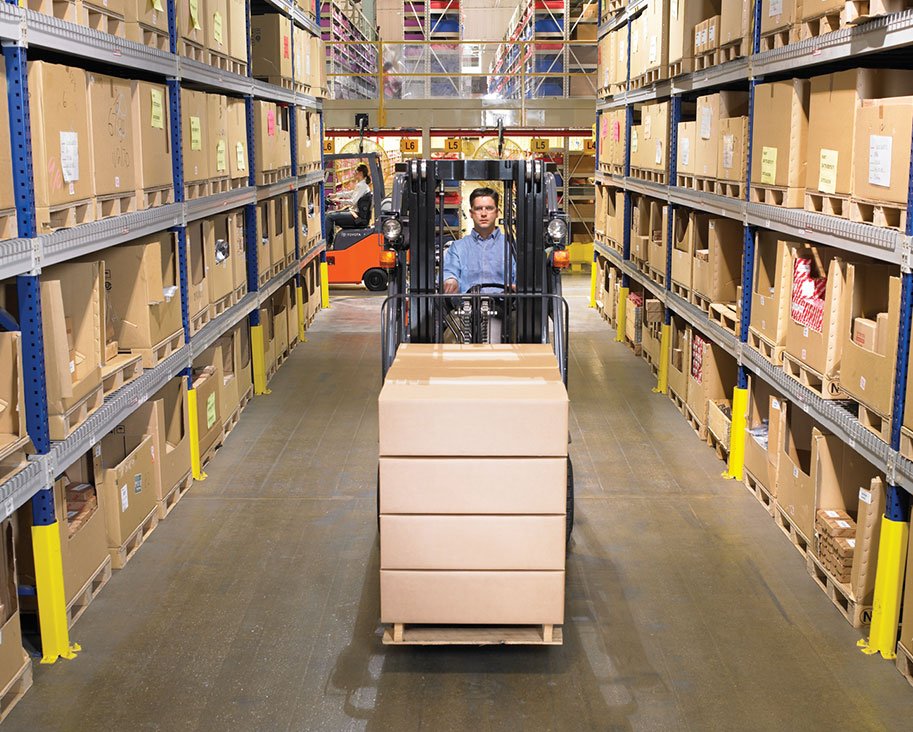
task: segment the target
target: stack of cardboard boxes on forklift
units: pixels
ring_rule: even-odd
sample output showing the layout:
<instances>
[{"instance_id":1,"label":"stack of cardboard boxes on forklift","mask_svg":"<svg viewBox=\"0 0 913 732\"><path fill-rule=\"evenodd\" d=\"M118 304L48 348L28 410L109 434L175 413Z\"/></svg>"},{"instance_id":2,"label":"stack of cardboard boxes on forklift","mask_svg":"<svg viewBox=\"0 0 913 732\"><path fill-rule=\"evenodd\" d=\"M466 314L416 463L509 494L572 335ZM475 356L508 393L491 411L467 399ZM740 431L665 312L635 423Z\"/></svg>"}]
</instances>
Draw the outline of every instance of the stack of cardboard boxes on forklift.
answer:
<instances>
[{"instance_id":1,"label":"stack of cardboard boxes on forklift","mask_svg":"<svg viewBox=\"0 0 913 732\"><path fill-rule=\"evenodd\" d=\"M408 625L548 626L544 639L549 640L553 626L563 623L568 423L568 397L550 345L480 346L402 344L386 378L379 400L380 434L379 502L381 559L381 620L391 626L386 639L393 642L408 641Z\"/></svg>"}]
</instances>

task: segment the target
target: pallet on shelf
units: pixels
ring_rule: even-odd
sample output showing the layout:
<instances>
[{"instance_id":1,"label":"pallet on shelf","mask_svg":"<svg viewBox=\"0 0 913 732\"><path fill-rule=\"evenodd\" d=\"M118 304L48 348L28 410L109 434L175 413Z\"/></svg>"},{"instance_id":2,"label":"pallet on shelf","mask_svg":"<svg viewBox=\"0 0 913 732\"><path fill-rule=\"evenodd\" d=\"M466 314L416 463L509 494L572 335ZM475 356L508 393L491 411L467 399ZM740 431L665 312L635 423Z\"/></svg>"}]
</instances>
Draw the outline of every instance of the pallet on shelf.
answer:
<instances>
[{"instance_id":1,"label":"pallet on shelf","mask_svg":"<svg viewBox=\"0 0 913 732\"><path fill-rule=\"evenodd\" d=\"M907 209L905 204L883 201L870 201L850 196L848 210L848 216L851 221L865 223L878 227L895 229L904 232L906 228Z\"/></svg>"},{"instance_id":2,"label":"pallet on shelf","mask_svg":"<svg viewBox=\"0 0 913 732\"><path fill-rule=\"evenodd\" d=\"M797 40L802 41L836 31L845 26L841 20L843 13L842 9L837 9L814 18L808 18L800 20L797 24L795 33Z\"/></svg>"},{"instance_id":3,"label":"pallet on shelf","mask_svg":"<svg viewBox=\"0 0 913 732\"><path fill-rule=\"evenodd\" d=\"M775 345L768 339L762 335L754 327L749 327L749 337L748 342L750 347L759 353L767 361L776 366L782 366L783 360L783 356L785 348L781 345Z\"/></svg>"},{"instance_id":4,"label":"pallet on shelf","mask_svg":"<svg viewBox=\"0 0 913 732\"><path fill-rule=\"evenodd\" d=\"M126 22L125 15L114 11L107 7L107 3L102 0L102 4L97 5L86 0L79 0L80 16L80 24L88 27L94 30L126 39Z\"/></svg>"},{"instance_id":5,"label":"pallet on shelf","mask_svg":"<svg viewBox=\"0 0 913 732\"><path fill-rule=\"evenodd\" d=\"M164 520L176 506L193 484L193 478L192 474L189 470L180 480L179 482L170 489L158 503L158 510L159 520Z\"/></svg>"},{"instance_id":6,"label":"pallet on shelf","mask_svg":"<svg viewBox=\"0 0 913 732\"><path fill-rule=\"evenodd\" d=\"M382 641L384 645L422 645L426 646L457 645L487 646L492 645L562 645L563 641L562 627L551 625L473 626L451 626L408 624L390 624L385 627Z\"/></svg>"},{"instance_id":7,"label":"pallet on shelf","mask_svg":"<svg viewBox=\"0 0 913 732\"><path fill-rule=\"evenodd\" d=\"M103 385L100 383L62 414L52 414L48 416L49 433L52 440L63 440L90 417L89 416L102 406L104 398Z\"/></svg>"},{"instance_id":8,"label":"pallet on shelf","mask_svg":"<svg viewBox=\"0 0 913 732\"><path fill-rule=\"evenodd\" d=\"M775 501L774 508L774 519L776 524L797 550L801 554L805 557L809 554L809 541L797 527L784 508L780 505L778 501Z\"/></svg>"},{"instance_id":9,"label":"pallet on shelf","mask_svg":"<svg viewBox=\"0 0 913 732\"><path fill-rule=\"evenodd\" d=\"M132 23L128 21L126 24L125 36L127 40L164 52L170 52L170 41L167 29L163 29L137 22Z\"/></svg>"},{"instance_id":10,"label":"pallet on shelf","mask_svg":"<svg viewBox=\"0 0 913 732\"><path fill-rule=\"evenodd\" d=\"M775 510L775 500L766 486L747 469L743 469L743 483L747 489L758 501L764 508L769 515L773 518Z\"/></svg>"},{"instance_id":11,"label":"pallet on shelf","mask_svg":"<svg viewBox=\"0 0 913 732\"><path fill-rule=\"evenodd\" d=\"M790 44L792 35L791 29L787 28L774 31L761 35L760 40L760 52L770 51L782 48Z\"/></svg>"},{"instance_id":12,"label":"pallet on shelf","mask_svg":"<svg viewBox=\"0 0 913 732\"><path fill-rule=\"evenodd\" d=\"M171 204L175 202L173 186L168 185L144 189L139 190L139 204L141 209L147 209Z\"/></svg>"},{"instance_id":13,"label":"pallet on shelf","mask_svg":"<svg viewBox=\"0 0 913 732\"><path fill-rule=\"evenodd\" d=\"M182 329L165 338L161 341L150 348L135 348L131 349L131 353L140 354L143 358L143 366L150 369L154 368L170 356L184 347L185 343L185 333Z\"/></svg>"},{"instance_id":14,"label":"pallet on shelf","mask_svg":"<svg viewBox=\"0 0 913 732\"><path fill-rule=\"evenodd\" d=\"M34 12L36 12L78 25L80 20L79 5L78 0L28 0L24 7Z\"/></svg>"},{"instance_id":15,"label":"pallet on shelf","mask_svg":"<svg viewBox=\"0 0 913 732\"><path fill-rule=\"evenodd\" d=\"M159 520L159 511L157 505L119 548L109 549L113 569L123 569L158 526Z\"/></svg>"},{"instance_id":16,"label":"pallet on shelf","mask_svg":"<svg viewBox=\"0 0 913 732\"><path fill-rule=\"evenodd\" d=\"M849 196L843 195L832 195L824 194L818 191L806 190L804 207L806 211L842 218L849 218L850 214Z\"/></svg>"},{"instance_id":17,"label":"pallet on shelf","mask_svg":"<svg viewBox=\"0 0 913 732\"><path fill-rule=\"evenodd\" d=\"M48 233L60 229L66 229L96 221L96 209L94 199L86 199L48 207L36 207L36 224L39 232Z\"/></svg>"},{"instance_id":18,"label":"pallet on shelf","mask_svg":"<svg viewBox=\"0 0 913 732\"><path fill-rule=\"evenodd\" d=\"M848 583L840 582L832 576L823 565L813 551L808 551L806 555L806 569L814 581L833 603L854 629L871 624L872 614L872 608L871 604L866 605L855 600L852 589Z\"/></svg>"},{"instance_id":19,"label":"pallet on shelf","mask_svg":"<svg viewBox=\"0 0 913 732\"><path fill-rule=\"evenodd\" d=\"M784 351L782 355L782 364L786 374L823 399L845 399L846 395L840 386L839 379L824 376L812 367Z\"/></svg>"},{"instance_id":20,"label":"pallet on shelf","mask_svg":"<svg viewBox=\"0 0 913 732\"><path fill-rule=\"evenodd\" d=\"M0 693L0 722L2 722L31 687L33 670L32 662L31 658L26 657L25 661L15 676Z\"/></svg>"},{"instance_id":21,"label":"pallet on shelf","mask_svg":"<svg viewBox=\"0 0 913 732\"><path fill-rule=\"evenodd\" d=\"M913 654L905 648L902 642L898 642L896 649L896 655L895 664L898 670L911 686L913 686Z\"/></svg>"},{"instance_id":22,"label":"pallet on shelf","mask_svg":"<svg viewBox=\"0 0 913 732\"><path fill-rule=\"evenodd\" d=\"M749 191L752 203L757 203L779 207L790 208L804 208L805 189L763 185L752 182Z\"/></svg>"},{"instance_id":23,"label":"pallet on shelf","mask_svg":"<svg viewBox=\"0 0 913 732\"><path fill-rule=\"evenodd\" d=\"M130 383L143 374L142 355L127 354L121 353L111 359L107 359L106 363L102 368L103 391L105 396Z\"/></svg>"},{"instance_id":24,"label":"pallet on shelf","mask_svg":"<svg viewBox=\"0 0 913 732\"><path fill-rule=\"evenodd\" d=\"M68 627L72 628L101 590L112 577L112 561L110 556L105 556L98 568L94 571L83 587L78 590L74 598L66 606Z\"/></svg>"},{"instance_id":25,"label":"pallet on shelf","mask_svg":"<svg viewBox=\"0 0 913 732\"><path fill-rule=\"evenodd\" d=\"M709 310L709 317L710 321L716 323L726 330L737 335L739 326L738 303L711 303Z\"/></svg>"}]
</instances>

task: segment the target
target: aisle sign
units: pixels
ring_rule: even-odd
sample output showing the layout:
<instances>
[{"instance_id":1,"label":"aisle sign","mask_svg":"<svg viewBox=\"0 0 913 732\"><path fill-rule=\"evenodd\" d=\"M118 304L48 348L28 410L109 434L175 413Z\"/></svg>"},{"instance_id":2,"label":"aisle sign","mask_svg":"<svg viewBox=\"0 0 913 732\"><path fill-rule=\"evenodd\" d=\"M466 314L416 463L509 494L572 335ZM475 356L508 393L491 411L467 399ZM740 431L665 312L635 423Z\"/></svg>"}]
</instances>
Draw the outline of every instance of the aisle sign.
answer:
<instances>
[{"instance_id":1,"label":"aisle sign","mask_svg":"<svg viewBox=\"0 0 913 732\"><path fill-rule=\"evenodd\" d=\"M335 150L335 142L334 138L325 138L323 145L323 153L327 155L334 154Z\"/></svg>"},{"instance_id":2,"label":"aisle sign","mask_svg":"<svg viewBox=\"0 0 913 732\"><path fill-rule=\"evenodd\" d=\"M445 142L445 152L450 153L462 153L462 140L459 138L447 138Z\"/></svg>"},{"instance_id":3,"label":"aisle sign","mask_svg":"<svg viewBox=\"0 0 913 732\"><path fill-rule=\"evenodd\" d=\"M418 153L418 140L414 138L402 138L400 141L400 151L403 153Z\"/></svg>"},{"instance_id":4,"label":"aisle sign","mask_svg":"<svg viewBox=\"0 0 913 732\"><path fill-rule=\"evenodd\" d=\"M549 142L547 138L531 138L530 149L532 153L547 153L549 150Z\"/></svg>"},{"instance_id":5,"label":"aisle sign","mask_svg":"<svg viewBox=\"0 0 913 732\"><path fill-rule=\"evenodd\" d=\"M596 151L596 144L595 140L587 138L584 142L584 153L588 155L594 155Z\"/></svg>"}]
</instances>

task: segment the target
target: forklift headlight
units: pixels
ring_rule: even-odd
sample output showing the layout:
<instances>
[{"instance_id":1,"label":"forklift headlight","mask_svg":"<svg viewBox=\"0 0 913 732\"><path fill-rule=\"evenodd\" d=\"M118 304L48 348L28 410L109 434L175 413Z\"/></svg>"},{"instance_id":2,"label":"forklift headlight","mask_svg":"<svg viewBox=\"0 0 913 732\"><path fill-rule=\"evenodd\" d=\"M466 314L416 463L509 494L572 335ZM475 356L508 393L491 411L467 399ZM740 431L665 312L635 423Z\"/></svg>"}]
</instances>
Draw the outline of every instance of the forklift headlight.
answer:
<instances>
[{"instance_id":1,"label":"forklift headlight","mask_svg":"<svg viewBox=\"0 0 913 732\"><path fill-rule=\"evenodd\" d=\"M548 222L547 229L547 233L553 242L557 244L565 241L567 234L567 224L563 219L557 218Z\"/></svg>"},{"instance_id":2,"label":"forklift headlight","mask_svg":"<svg viewBox=\"0 0 913 732\"><path fill-rule=\"evenodd\" d=\"M390 218L384 221L382 225L382 232L385 239L391 242L399 240L402 234L402 224L398 219Z\"/></svg>"}]
</instances>

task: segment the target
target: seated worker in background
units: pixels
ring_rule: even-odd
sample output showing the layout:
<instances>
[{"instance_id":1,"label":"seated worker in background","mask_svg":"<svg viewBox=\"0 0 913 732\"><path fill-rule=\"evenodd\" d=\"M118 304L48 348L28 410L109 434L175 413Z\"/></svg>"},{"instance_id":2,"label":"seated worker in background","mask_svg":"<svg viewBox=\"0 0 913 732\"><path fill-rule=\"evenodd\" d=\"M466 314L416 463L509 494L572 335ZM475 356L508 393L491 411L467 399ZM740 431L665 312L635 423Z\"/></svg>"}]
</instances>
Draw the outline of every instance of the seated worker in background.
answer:
<instances>
[{"instance_id":1,"label":"seated worker in background","mask_svg":"<svg viewBox=\"0 0 913 732\"><path fill-rule=\"evenodd\" d=\"M371 206L371 190L369 186L371 182L368 166L362 162L355 169L355 184L351 189L327 196L328 201L346 206L349 210L340 209L326 213L327 247L332 247L336 226L342 229L361 228L369 225ZM367 205L359 204L366 195Z\"/></svg>"},{"instance_id":2,"label":"seated worker in background","mask_svg":"<svg viewBox=\"0 0 913 732\"><path fill-rule=\"evenodd\" d=\"M499 193L491 188L483 187L474 190L470 195L470 213L474 226L472 231L461 239L453 241L444 256L444 294L464 293L479 284L508 283L505 271L505 242L503 233L497 226L499 211ZM510 275L515 275L515 264L511 256L513 271Z\"/></svg>"}]
</instances>

